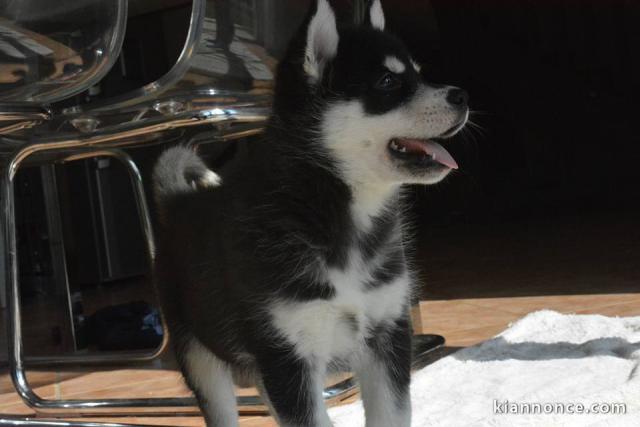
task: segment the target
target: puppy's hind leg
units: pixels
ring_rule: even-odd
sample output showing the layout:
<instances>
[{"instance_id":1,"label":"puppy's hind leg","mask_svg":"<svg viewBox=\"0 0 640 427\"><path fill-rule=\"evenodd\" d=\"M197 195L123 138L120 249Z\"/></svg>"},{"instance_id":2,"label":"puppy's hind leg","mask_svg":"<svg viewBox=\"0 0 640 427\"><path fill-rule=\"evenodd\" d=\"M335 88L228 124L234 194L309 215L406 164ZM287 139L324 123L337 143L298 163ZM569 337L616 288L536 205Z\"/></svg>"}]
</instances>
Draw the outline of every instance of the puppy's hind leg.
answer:
<instances>
[{"instance_id":1,"label":"puppy's hind leg","mask_svg":"<svg viewBox=\"0 0 640 427\"><path fill-rule=\"evenodd\" d=\"M235 390L230 367L206 348L196 338L191 338L184 347L180 358L183 374L187 383L194 393L205 418L207 427L238 427L238 417Z\"/></svg>"}]
</instances>

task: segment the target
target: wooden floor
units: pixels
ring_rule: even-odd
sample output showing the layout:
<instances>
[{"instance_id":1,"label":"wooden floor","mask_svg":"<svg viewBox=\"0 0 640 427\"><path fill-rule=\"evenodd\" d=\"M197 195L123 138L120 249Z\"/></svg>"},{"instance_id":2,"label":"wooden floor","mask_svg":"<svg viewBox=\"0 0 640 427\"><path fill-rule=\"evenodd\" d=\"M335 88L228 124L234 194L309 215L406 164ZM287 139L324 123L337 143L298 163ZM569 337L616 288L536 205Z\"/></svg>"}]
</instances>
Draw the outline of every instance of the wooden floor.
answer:
<instances>
[{"instance_id":1,"label":"wooden floor","mask_svg":"<svg viewBox=\"0 0 640 427\"><path fill-rule=\"evenodd\" d=\"M640 316L640 229L637 225L637 215L617 213L610 216L567 218L566 222L503 224L499 227L479 227L457 228L455 234L446 229L430 231L421 237L417 255L418 266L423 273L422 282L428 284L422 290L419 306L414 311L414 324L417 332L441 334L446 337L448 349L469 346L491 337L505 329L510 323L533 311L541 309L551 309L566 313L589 313L613 316ZM29 372L29 379L42 397L57 398L182 396L188 394L177 372L160 361L155 368L139 368L115 369L97 372L72 371ZM14 392L6 371L0 371L0 414L34 415L33 411L25 406ZM194 416L165 418L118 418L111 421L172 426L204 426L201 418ZM265 416L244 416L241 426L274 426L273 420ZM27 326L37 332L38 325L36 321ZM33 350L43 343L34 338ZM0 349L4 338L0 330ZM45 311L44 319L52 316Z\"/></svg>"},{"instance_id":2,"label":"wooden floor","mask_svg":"<svg viewBox=\"0 0 640 427\"><path fill-rule=\"evenodd\" d=\"M491 337L506 328L508 324L529 312L544 308L552 309L568 313L595 313L613 316L640 316L640 293L623 294L565 295L446 300L422 301L416 310L414 318L418 331L443 334L447 339L447 345L451 347L468 346ZM40 396L49 398L161 397L182 396L188 394L177 371L167 369L133 369L129 368L96 372L68 371L40 372L29 372L29 379ZM15 393L5 370L0 376L0 414L23 415L34 415L33 411L26 407ZM204 426L200 417L192 417L108 418L112 421L171 426ZM275 425L270 418L263 416L246 416L241 419L241 426L267 427Z\"/></svg>"}]
</instances>

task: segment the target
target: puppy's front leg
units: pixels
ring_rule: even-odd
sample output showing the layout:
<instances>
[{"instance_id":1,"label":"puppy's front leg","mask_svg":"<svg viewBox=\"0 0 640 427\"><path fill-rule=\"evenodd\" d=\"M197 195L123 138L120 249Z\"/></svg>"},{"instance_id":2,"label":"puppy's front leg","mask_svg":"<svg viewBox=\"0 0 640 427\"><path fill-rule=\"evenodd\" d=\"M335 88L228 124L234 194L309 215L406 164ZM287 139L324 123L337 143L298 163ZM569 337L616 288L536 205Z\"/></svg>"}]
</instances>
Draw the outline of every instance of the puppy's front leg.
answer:
<instances>
[{"instance_id":1,"label":"puppy's front leg","mask_svg":"<svg viewBox=\"0 0 640 427\"><path fill-rule=\"evenodd\" d=\"M365 351L354 367L360 384L365 413L367 427L409 427L411 423L411 404L409 392L411 359L411 328L406 316L389 324L382 325L376 328L372 337L367 339Z\"/></svg>"},{"instance_id":2,"label":"puppy's front leg","mask_svg":"<svg viewBox=\"0 0 640 427\"><path fill-rule=\"evenodd\" d=\"M322 393L325 368L324 364L302 358L295 354L293 347L271 348L261 354L257 360L260 377L261 394L270 406L273 415L281 426L292 427L328 427L332 426L325 407Z\"/></svg>"}]
</instances>

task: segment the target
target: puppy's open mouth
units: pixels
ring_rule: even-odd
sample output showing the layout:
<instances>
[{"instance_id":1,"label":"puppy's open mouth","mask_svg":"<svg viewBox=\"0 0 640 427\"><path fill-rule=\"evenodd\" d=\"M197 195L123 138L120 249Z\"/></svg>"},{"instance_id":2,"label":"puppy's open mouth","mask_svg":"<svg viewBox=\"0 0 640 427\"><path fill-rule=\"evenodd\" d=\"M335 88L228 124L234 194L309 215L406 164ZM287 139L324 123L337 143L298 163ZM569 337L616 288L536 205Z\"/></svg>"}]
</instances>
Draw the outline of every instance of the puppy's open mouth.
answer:
<instances>
[{"instance_id":1,"label":"puppy's open mouth","mask_svg":"<svg viewBox=\"0 0 640 427\"><path fill-rule=\"evenodd\" d=\"M388 148L392 156L400 160L407 161L418 161L426 163L437 163L451 169L458 169L458 165L454 158L449 154L450 153L434 140L407 138L392 138L388 144Z\"/></svg>"}]
</instances>

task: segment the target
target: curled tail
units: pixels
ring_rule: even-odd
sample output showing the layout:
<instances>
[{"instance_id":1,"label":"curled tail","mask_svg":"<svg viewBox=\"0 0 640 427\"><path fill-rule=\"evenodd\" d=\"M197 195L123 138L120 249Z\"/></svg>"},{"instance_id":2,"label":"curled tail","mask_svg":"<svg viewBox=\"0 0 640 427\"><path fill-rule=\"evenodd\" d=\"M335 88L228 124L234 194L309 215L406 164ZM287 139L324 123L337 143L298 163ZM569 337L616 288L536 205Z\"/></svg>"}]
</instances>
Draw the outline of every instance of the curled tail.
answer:
<instances>
[{"instance_id":1,"label":"curled tail","mask_svg":"<svg viewBox=\"0 0 640 427\"><path fill-rule=\"evenodd\" d=\"M161 203L165 198L180 194L198 191L199 189L215 187L221 185L221 179L216 173L209 169L203 161L192 149L181 146L173 147L163 152L157 161L153 173L153 181L154 197L157 203Z\"/></svg>"}]
</instances>

